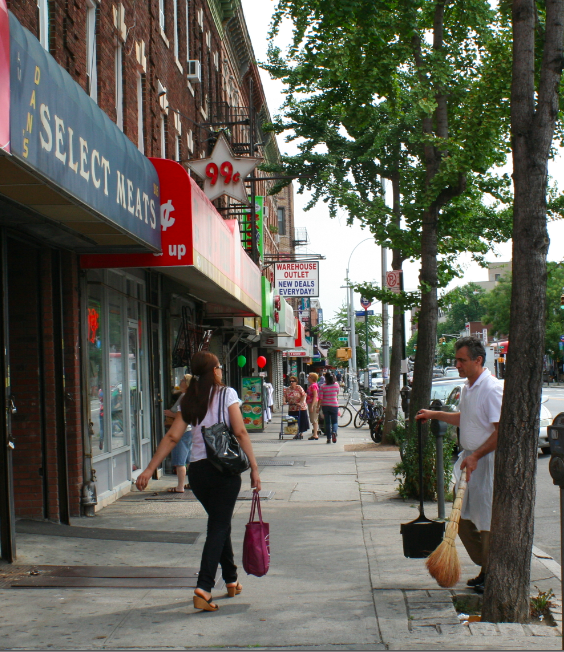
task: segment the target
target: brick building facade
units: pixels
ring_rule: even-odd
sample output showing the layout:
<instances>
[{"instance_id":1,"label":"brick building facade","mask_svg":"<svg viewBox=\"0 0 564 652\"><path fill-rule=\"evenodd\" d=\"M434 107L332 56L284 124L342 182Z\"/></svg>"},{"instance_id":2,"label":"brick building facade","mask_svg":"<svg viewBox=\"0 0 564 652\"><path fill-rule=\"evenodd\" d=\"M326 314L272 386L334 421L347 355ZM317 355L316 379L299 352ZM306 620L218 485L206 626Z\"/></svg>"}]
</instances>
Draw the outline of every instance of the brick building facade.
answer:
<instances>
[{"instance_id":1,"label":"brick building facade","mask_svg":"<svg viewBox=\"0 0 564 652\"><path fill-rule=\"evenodd\" d=\"M7 354L0 365L6 378L6 393L1 399L7 415L3 438L16 446L10 454L1 454L0 513L2 557L15 558L14 518L23 517L69 523L70 517L93 512L85 487L97 482L102 505L124 493L162 435L162 404L171 399L169 381L176 376L171 362L183 315L190 313L200 321L191 325L197 332L205 315L205 301L198 300L198 288L147 269L91 271L81 269L80 254L155 251L154 244L125 230L113 208L104 214L60 183L47 169L34 168L12 138L12 149L0 145L0 253L4 291L3 332ZM89 113L103 112L137 149L135 161L140 178L148 173L146 157L169 158L187 167L188 161L209 156L220 131L226 135L236 156L260 156L271 164L280 158L275 138L261 128L270 118L240 0L173 0L125 1L2 0L22 28L17 47L24 49L27 29L51 56L51 73L56 62L84 92L77 100ZM92 138L88 142L65 121L36 100L33 91L27 116L28 141L54 154L71 168L99 186L104 160ZM247 182L248 192L263 198L264 256L293 253L293 203L291 186L272 198L267 174L256 170L254 186ZM236 329L228 313L210 321L216 330L210 347L220 357L246 350L249 374L261 352L269 357L268 369L273 375L281 371L281 352L262 350L256 336L235 349L227 345ZM213 203L224 218L238 218L243 233L248 215L242 205L224 196ZM273 279L270 267L257 260L267 295ZM122 203L133 214L134 195L132 182ZM262 310L263 331L275 333L275 324ZM35 66L36 85L47 76L43 64ZM126 355L139 363L139 373L126 368ZM96 346L107 356L94 371ZM123 142L109 131L106 135L123 152ZM139 402L141 382L147 388L144 407ZM140 406L147 416L132 422ZM117 314L121 340L114 340ZM46 129L50 119L53 141L49 141ZM137 430L144 433L136 444L132 439ZM137 396L131 390L134 372ZM116 165L106 160L106 172Z\"/></svg>"}]
</instances>

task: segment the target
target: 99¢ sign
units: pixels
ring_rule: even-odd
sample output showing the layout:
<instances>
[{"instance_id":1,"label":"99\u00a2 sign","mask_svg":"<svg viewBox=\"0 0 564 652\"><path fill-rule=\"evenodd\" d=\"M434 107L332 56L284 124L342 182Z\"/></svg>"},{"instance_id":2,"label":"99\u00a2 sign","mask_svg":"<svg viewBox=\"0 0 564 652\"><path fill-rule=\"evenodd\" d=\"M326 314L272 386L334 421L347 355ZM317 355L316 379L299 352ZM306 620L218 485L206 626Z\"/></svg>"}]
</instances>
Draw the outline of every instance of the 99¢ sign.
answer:
<instances>
[{"instance_id":1,"label":"99\u00a2 sign","mask_svg":"<svg viewBox=\"0 0 564 652\"><path fill-rule=\"evenodd\" d=\"M261 158L243 157L235 157L225 136L222 132L216 142L210 158L195 160L188 162L188 167L204 180L204 192L210 201L223 195L227 195L244 204L248 204L248 194L244 184L244 180L262 160Z\"/></svg>"},{"instance_id":2,"label":"99\u00a2 sign","mask_svg":"<svg viewBox=\"0 0 564 652\"><path fill-rule=\"evenodd\" d=\"M213 162L207 164L206 169L206 176L211 179L210 184L213 186L217 183L220 173L223 178L226 185L230 183L236 184L240 182L241 177L240 172L234 172L232 163L228 161L224 161L220 166Z\"/></svg>"}]
</instances>

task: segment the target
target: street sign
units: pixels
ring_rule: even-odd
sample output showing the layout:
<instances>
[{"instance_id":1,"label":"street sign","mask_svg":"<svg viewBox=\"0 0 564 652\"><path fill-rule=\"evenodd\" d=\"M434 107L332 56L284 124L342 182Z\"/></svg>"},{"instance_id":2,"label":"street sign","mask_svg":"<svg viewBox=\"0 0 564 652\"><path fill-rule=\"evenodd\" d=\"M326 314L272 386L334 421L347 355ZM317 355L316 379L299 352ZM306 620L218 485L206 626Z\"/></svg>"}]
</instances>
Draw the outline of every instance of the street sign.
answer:
<instances>
[{"instance_id":1,"label":"street sign","mask_svg":"<svg viewBox=\"0 0 564 652\"><path fill-rule=\"evenodd\" d=\"M366 310L368 311L363 310L361 311L355 311L356 318L357 317L363 317L367 314L368 316L372 316L374 315L374 311L372 310Z\"/></svg>"},{"instance_id":2,"label":"street sign","mask_svg":"<svg viewBox=\"0 0 564 652\"><path fill-rule=\"evenodd\" d=\"M396 270L392 271L386 271L386 287L390 290L395 293L400 293L401 285L401 270Z\"/></svg>"},{"instance_id":3,"label":"street sign","mask_svg":"<svg viewBox=\"0 0 564 652\"><path fill-rule=\"evenodd\" d=\"M348 338L346 337L339 337L338 340L340 342L348 342Z\"/></svg>"},{"instance_id":4,"label":"street sign","mask_svg":"<svg viewBox=\"0 0 564 652\"><path fill-rule=\"evenodd\" d=\"M366 310L372 305L372 302L370 300L363 298L361 298L360 301L362 307Z\"/></svg>"},{"instance_id":5,"label":"street sign","mask_svg":"<svg viewBox=\"0 0 564 652\"><path fill-rule=\"evenodd\" d=\"M320 346L323 348L327 349L331 348L332 344L331 342L327 341L323 341L319 343L319 347ZM345 337L344 339L346 339Z\"/></svg>"},{"instance_id":6,"label":"street sign","mask_svg":"<svg viewBox=\"0 0 564 652\"><path fill-rule=\"evenodd\" d=\"M564 335L561 335L560 337L560 341L563 342L564 342Z\"/></svg>"}]
</instances>

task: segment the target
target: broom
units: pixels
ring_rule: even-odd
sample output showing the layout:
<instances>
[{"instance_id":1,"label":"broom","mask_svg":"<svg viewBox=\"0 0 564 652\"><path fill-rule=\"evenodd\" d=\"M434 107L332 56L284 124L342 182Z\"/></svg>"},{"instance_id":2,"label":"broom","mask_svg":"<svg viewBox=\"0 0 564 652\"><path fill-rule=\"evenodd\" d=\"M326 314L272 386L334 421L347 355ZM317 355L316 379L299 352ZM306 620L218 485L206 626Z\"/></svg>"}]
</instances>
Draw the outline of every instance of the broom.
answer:
<instances>
[{"instance_id":1,"label":"broom","mask_svg":"<svg viewBox=\"0 0 564 652\"><path fill-rule=\"evenodd\" d=\"M442 543L436 549L427 559L425 563L428 570L431 575L441 587L448 588L452 587L460 580L461 570L459 559L455 544L455 540L458 533L461 510L463 499L467 484L465 471L461 476L459 486Z\"/></svg>"}]
</instances>

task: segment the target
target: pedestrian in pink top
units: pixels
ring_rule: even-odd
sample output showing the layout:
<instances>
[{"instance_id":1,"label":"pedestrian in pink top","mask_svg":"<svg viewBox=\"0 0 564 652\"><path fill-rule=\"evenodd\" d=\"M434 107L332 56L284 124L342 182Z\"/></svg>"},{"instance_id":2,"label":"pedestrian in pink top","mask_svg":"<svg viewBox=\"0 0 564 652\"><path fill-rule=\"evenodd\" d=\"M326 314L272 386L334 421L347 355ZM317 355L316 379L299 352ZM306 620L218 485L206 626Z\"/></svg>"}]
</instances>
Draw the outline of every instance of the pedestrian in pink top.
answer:
<instances>
[{"instance_id":1,"label":"pedestrian in pink top","mask_svg":"<svg viewBox=\"0 0 564 652\"><path fill-rule=\"evenodd\" d=\"M337 443L338 413L338 403L339 385L335 380L334 376L328 371L325 375L325 384L319 388L319 404L323 411L325 422L325 432L327 439L327 444L333 443Z\"/></svg>"},{"instance_id":2,"label":"pedestrian in pink top","mask_svg":"<svg viewBox=\"0 0 564 652\"><path fill-rule=\"evenodd\" d=\"M307 395L306 400L313 432L312 436L307 439L311 440L318 440L318 415L319 411L318 404L318 397L319 387L317 383L318 375L312 372L308 376L309 384L307 390Z\"/></svg>"}]
</instances>

